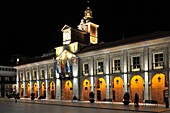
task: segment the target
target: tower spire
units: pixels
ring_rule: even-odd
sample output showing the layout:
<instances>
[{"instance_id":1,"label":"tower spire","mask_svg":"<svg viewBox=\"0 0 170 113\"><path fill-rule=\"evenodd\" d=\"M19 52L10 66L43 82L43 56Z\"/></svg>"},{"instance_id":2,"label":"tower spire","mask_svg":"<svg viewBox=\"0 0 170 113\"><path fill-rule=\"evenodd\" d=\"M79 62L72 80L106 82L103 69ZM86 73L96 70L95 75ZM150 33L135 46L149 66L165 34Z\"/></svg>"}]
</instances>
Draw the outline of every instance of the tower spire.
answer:
<instances>
[{"instance_id":1,"label":"tower spire","mask_svg":"<svg viewBox=\"0 0 170 113\"><path fill-rule=\"evenodd\" d=\"M88 0L87 3L87 7L84 13L84 19L87 23L88 22L92 19L93 19L92 14L92 12L89 6L89 2L91 1Z\"/></svg>"}]
</instances>

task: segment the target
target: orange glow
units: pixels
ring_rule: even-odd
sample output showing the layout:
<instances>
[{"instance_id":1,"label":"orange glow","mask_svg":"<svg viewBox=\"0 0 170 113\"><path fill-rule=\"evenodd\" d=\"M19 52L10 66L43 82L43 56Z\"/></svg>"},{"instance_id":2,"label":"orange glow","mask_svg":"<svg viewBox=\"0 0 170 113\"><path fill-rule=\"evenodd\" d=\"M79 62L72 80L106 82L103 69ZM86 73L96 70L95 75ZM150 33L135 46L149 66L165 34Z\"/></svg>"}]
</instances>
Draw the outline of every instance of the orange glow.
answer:
<instances>
[{"instance_id":1,"label":"orange glow","mask_svg":"<svg viewBox=\"0 0 170 113\"><path fill-rule=\"evenodd\" d=\"M63 91L64 99L67 100L71 100L72 98L72 87L73 89L72 82L69 80L67 80L64 85L64 93Z\"/></svg>"},{"instance_id":2,"label":"orange glow","mask_svg":"<svg viewBox=\"0 0 170 113\"><path fill-rule=\"evenodd\" d=\"M27 87L27 95L29 99L30 96L30 84L28 82Z\"/></svg>"},{"instance_id":3,"label":"orange glow","mask_svg":"<svg viewBox=\"0 0 170 113\"><path fill-rule=\"evenodd\" d=\"M123 88L123 82L121 78L122 77L115 77L114 80L114 88Z\"/></svg>"},{"instance_id":4,"label":"orange glow","mask_svg":"<svg viewBox=\"0 0 170 113\"><path fill-rule=\"evenodd\" d=\"M35 95L36 99L38 97L38 93L37 89L38 91L37 83L34 83L33 93L34 91Z\"/></svg>"},{"instance_id":5,"label":"orange glow","mask_svg":"<svg viewBox=\"0 0 170 113\"><path fill-rule=\"evenodd\" d=\"M96 87L97 85L96 92L96 93L101 100L104 100L102 99L106 98L106 82L104 78L99 78L96 82Z\"/></svg>"},{"instance_id":6,"label":"orange glow","mask_svg":"<svg viewBox=\"0 0 170 113\"><path fill-rule=\"evenodd\" d=\"M161 74L156 74L152 79L152 88L163 88L164 86L165 81L165 77L164 74L163 74L159 73Z\"/></svg>"},{"instance_id":7,"label":"orange glow","mask_svg":"<svg viewBox=\"0 0 170 113\"><path fill-rule=\"evenodd\" d=\"M117 77L114 78L112 85L112 98L114 101L118 101L118 102L122 101L123 97L123 82L122 78L117 76Z\"/></svg>"},{"instance_id":8,"label":"orange glow","mask_svg":"<svg viewBox=\"0 0 170 113\"><path fill-rule=\"evenodd\" d=\"M82 100L86 101L89 100L90 87L90 83L88 79L85 79L83 83L82 92Z\"/></svg>"},{"instance_id":9,"label":"orange glow","mask_svg":"<svg viewBox=\"0 0 170 113\"><path fill-rule=\"evenodd\" d=\"M140 75L136 75L132 77L130 83L130 95L132 96L130 96L132 103L134 100L135 93L138 93L139 97L139 102L143 102L144 98L144 83L143 79Z\"/></svg>"},{"instance_id":10,"label":"orange glow","mask_svg":"<svg viewBox=\"0 0 170 113\"><path fill-rule=\"evenodd\" d=\"M151 95L152 99L159 101L157 102L159 103L164 103L164 90L168 88L165 87L165 81L166 83L165 79L165 75L161 73L157 73L159 74L154 75L152 79L151 86L151 93L152 97Z\"/></svg>"}]
</instances>

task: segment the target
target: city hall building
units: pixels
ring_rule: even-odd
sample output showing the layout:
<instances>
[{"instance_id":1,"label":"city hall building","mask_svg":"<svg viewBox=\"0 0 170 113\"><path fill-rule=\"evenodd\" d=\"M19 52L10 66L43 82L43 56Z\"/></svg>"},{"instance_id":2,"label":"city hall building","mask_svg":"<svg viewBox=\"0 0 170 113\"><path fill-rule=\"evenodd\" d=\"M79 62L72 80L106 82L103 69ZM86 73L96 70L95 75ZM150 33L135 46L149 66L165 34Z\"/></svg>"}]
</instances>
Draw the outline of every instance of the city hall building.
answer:
<instances>
[{"instance_id":1,"label":"city hall building","mask_svg":"<svg viewBox=\"0 0 170 113\"><path fill-rule=\"evenodd\" d=\"M98 31L99 25L98 25L90 21L94 18L92 18L92 11L88 6L84 14L84 18L80 22L77 28L71 27L65 24L61 30L63 34L63 45L59 47L54 48L55 50L54 54L45 55L39 58L32 59L31 61L19 64L13 67L17 69L17 76L16 80L17 82L16 88L21 97L26 98L30 98L30 93L35 93L35 98L43 97L47 99L64 100L72 100L74 95L82 101L89 101L89 92L94 92L96 101L109 100L116 102L122 102L124 93L127 92L130 94L130 101L133 102L135 93L138 93L140 102L143 102L143 100L156 100L160 103L164 103L165 99L170 97L170 82L169 84L170 78L170 32L157 32L139 36L128 38L106 43L98 43Z\"/></svg>"}]
</instances>

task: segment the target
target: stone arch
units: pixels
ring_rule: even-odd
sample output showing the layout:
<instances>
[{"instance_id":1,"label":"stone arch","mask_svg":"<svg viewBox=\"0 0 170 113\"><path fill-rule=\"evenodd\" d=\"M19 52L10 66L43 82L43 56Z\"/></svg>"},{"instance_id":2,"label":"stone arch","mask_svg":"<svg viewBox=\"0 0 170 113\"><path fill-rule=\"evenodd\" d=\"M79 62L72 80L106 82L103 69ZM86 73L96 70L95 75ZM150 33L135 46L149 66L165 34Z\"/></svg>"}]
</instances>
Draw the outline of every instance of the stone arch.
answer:
<instances>
[{"instance_id":1,"label":"stone arch","mask_svg":"<svg viewBox=\"0 0 170 113\"><path fill-rule=\"evenodd\" d=\"M45 99L46 97L46 86L45 82L42 82L41 87L41 97L42 95Z\"/></svg>"},{"instance_id":2,"label":"stone arch","mask_svg":"<svg viewBox=\"0 0 170 113\"><path fill-rule=\"evenodd\" d=\"M90 86L90 81L87 79L86 78L83 82L83 83L82 87L83 85L82 90L82 100L86 101L89 100Z\"/></svg>"},{"instance_id":3,"label":"stone arch","mask_svg":"<svg viewBox=\"0 0 170 113\"><path fill-rule=\"evenodd\" d=\"M70 80L66 80L68 81L65 81L64 85L63 94L63 99L66 100L72 100L72 82Z\"/></svg>"},{"instance_id":4,"label":"stone arch","mask_svg":"<svg viewBox=\"0 0 170 113\"><path fill-rule=\"evenodd\" d=\"M112 98L115 102L116 101L122 102L123 98L123 81L121 77L118 76L116 77L112 80Z\"/></svg>"},{"instance_id":5,"label":"stone arch","mask_svg":"<svg viewBox=\"0 0 170 113\"><path fill-rule=\"evenodd\" d=\"M131 78L130 85L130 98L133 103L134 101L135 93L138 93L139 97L139 102L143 102L144 98L144 82L143 78L139 75L135 75Z\"/></svg>"},{"instance_id":6,"label":"stone arch","mask_svg":"<svg viewBox=\"0 0 170 113\"><path fill-rule=\"evenodd\" d=\"M96 98L99 102L100 101L104 99L106 99L106 82L104 78L98 78L96 82L96 86L95 84L96 90Z\"/></svg>"},{"instance_id":7,"label":"stone arch","mask_svg":"<svg viewBox=\"0 0 170 113\"><path fill-rule=\"evenodd\" d=\"M164 103L164 90L168 89L165 87L166 82L165 77L166 76L162 73L158 73L154 75L151 81L151 99L159 101L157 102L160 103Z\"/></svg>"},{"instance_id":8,"label":"stone arch","mask_svg":"<svg viewBox=\"0 0 170 113\"><path fill-rule=\"evenodd\" d=\"M55 85L55 84L52 80L50 83L50 97L51 99L55 99L56 92Z\"/></svg>"},{"instance_id":9,"label":"stone arch","mask_svg":"<svg viewBox=\"0 0 170 113\"><path fill-rule=\"evenodd\" d=\"M33 87L33 91L35 94L35 98L38 98L38 88L37 83L34 83Z\"/></svg>"},{"instance_id":10,"label":"stone arch","mask_svg":"<svg viewBox=\"0 0 170 113\"><path fill-rule=\"evenodd\" d=\"M30 98L30 83L27 83L26 87L27 93L27 98Z\"/></svg>"},{"instance_id":11,"label":"stone arch","mask_svg":"<svg viewBox=\"0 0 170 113\"><path fill-rule=\"evenodd\" d=\"M21 84L20 87L20 96L23 97L24 95L23 96L24 88L23 84Z\"/></svg>"}]
</instances>

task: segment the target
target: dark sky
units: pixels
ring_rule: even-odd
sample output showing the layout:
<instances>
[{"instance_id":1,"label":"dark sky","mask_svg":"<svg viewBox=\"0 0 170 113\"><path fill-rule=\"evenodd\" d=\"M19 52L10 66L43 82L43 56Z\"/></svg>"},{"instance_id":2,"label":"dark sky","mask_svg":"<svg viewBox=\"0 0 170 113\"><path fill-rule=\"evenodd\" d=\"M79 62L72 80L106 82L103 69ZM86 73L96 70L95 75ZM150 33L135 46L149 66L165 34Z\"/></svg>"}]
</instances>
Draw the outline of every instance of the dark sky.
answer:
<instances>
[{"instance_id":1,"label":"dark sky","mask_svg":"<svg viewBox=\"0 0 170 113\"><path fill-rule=\"evenodd\" d=\"M0 65L7 65L7 63L12 54L19 54L24 55L35 56L40 55L49 51L49 50L62 45L62 35L61 28L66 24L72 27L77 27L77 26L84 15L84 12L87 6L86 0L61 0L63 1L56 0L55 2L43 1L32 2L26 1L23 2L19 1L11 2L11 1L0 3L0 42L1 50ZM99 25L99 41L107 42L129 37L153 32L158 31L165 31L170 30L170 10L169 3L165 1L161 0L156 1L154 0L141 1L135 0L128 1L116 0L91 0L89 5L93 13L93 22Z\"/></svg>"}]
</instances>

